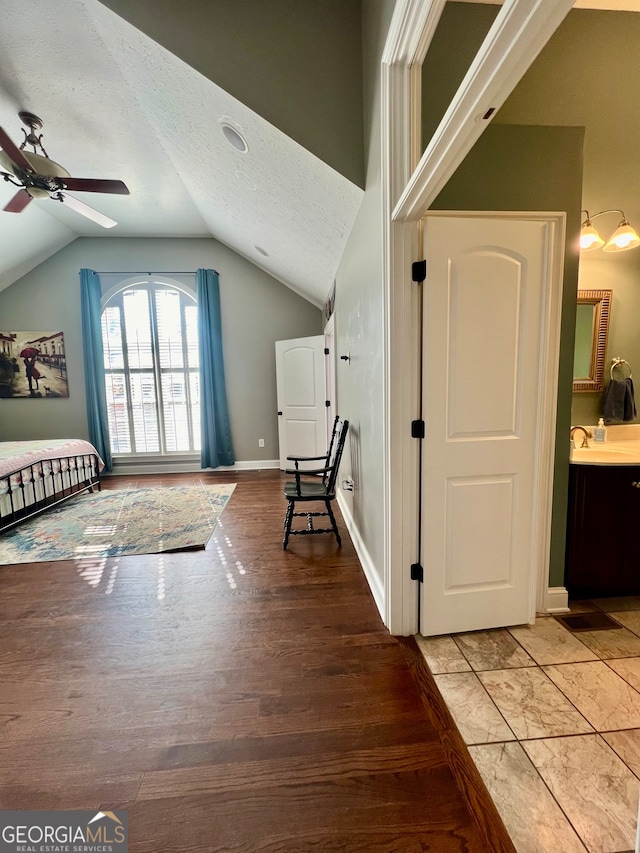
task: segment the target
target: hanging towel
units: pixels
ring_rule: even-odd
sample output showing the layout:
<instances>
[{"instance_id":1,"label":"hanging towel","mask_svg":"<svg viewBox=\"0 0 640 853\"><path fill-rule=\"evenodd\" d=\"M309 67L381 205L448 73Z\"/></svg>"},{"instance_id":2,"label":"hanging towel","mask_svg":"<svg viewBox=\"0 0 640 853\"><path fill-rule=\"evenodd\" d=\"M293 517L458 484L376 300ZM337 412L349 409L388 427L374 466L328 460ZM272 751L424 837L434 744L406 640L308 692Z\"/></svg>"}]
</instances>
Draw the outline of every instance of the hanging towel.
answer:
<instances>
[{"instance_id":1,"label":"hanging towel","mask_svg":"<svg viewBox=\"0 0 640 853\"><path fill-rule=\"evenodd\" d=\"M606 422L618 421L625 422L632 421L637 415L637 411L635 402L633 381L631 377L621 380L611 379L605 391L603 405L603 416Z\"/></svg>"}]
</instances>

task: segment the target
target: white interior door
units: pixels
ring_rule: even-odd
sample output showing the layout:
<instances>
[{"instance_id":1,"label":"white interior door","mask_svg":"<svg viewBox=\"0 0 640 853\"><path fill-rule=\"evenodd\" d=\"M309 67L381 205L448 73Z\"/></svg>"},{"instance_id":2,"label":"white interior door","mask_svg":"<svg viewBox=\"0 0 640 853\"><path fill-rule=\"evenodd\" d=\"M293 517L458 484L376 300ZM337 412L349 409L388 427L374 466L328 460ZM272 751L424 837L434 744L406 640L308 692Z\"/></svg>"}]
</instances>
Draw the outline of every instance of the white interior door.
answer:
<instances>
[{"instance_id":1,"label":"white interior door","mask_svg":"<svg viewBox=\"0 0 640 853\"><path fill-rule=\"evenodd\" d=\"M315 456L325 453L327 448L326 423L325 360L325 339L323 335L275 342L280 468L284 470L293 466L287 460L288 455Z\"/></svg>"},{"instance_id":2,"label":"white interior door","mask_svg":"<svg viewBox=\"0 0 640 853\"><path fill-rule=\"evenodd\" d=\"M543 481L538 465L541 435L551 436L547 425L541 424L545 351L548 341L547 307L552 276L549 222L461 216L425 218L425 254L428 272L424 298L423 398L426 433L423 443L422 546L421 633L431 635L527 623L535 617L536 561L540 505L537 493Z\"/></svg>"}]
</instances>

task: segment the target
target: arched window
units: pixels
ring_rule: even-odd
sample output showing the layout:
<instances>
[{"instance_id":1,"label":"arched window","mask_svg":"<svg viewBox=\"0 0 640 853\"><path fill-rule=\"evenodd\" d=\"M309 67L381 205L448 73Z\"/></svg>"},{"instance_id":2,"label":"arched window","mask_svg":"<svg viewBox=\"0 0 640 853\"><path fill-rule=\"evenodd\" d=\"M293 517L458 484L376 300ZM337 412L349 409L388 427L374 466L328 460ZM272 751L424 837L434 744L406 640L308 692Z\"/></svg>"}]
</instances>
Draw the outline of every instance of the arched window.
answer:
<instances>
[{"instance_id":1,"label":"arched window","mask_svg":"<svg viewBox=\"0 0 640 853\"><path fill-rule=\"evenodd\" d=\"M102 326L106 390L111 449L114 455L166 455L192 453L200 451L200 400L197 319L197 304L194 296L179 287L166 282L148 279L121 288L107 298L102 313Z\"/></svg>"}]
</instances>

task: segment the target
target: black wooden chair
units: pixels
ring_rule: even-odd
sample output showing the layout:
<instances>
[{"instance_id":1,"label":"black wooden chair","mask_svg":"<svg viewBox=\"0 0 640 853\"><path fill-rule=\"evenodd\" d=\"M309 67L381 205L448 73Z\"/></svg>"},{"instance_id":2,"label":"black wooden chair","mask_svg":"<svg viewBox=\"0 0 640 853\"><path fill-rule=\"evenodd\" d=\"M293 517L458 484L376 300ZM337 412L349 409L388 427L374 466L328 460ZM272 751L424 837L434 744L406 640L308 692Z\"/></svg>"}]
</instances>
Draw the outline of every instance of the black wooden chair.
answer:
<instances>
[{"instance_id":1,"label":"black wooden chair","mask_svg":"<svg viewBox=\"0 0 640 853\"><path fill-rule=\"evenodd\" d=\"M336 495L336 484L340 462L349 425L348 421L336 417L327 455L315 457L286 457L295 464L295 469L287 469L285 473L294 475L296 480L285 482L284 493L288 503L284 524L283 550L287 548L289 537L293 535L308 535L324 533L334 533L340 547L341 540L331 505ZM325 503L325 511L309 511L295 512L295 505L299 503L321 502ZM295 530L291 529L294 517L307 517L307 529ZM314 517L328 517L332 528L313 528ZM299 465L304 462L321 462L320 467L307 470L300 470ZM305 481L304 477L311 478Z\"/></svg>"}]
</instances>

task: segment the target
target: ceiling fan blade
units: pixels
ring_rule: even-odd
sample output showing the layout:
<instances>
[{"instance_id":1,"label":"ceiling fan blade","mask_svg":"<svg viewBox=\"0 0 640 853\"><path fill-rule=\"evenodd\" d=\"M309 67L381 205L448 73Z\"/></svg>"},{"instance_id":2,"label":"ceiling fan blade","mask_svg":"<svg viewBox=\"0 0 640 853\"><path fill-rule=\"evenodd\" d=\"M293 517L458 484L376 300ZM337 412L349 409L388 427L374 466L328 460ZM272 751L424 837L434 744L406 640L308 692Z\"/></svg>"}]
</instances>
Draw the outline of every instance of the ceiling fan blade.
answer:
<instances>
[{"instance_id":1,"label":"ceiling fan blade","mask_svg":"<svg viewBox=\"0 0 640 853\"><path fill-rule=\"evenodd\" d=\"M14 165L31 173L33 169L21 150L14 144L2 127L0 127L0 147L9 158Z\"/></svg>"},{"instance_id":2,"label":"ceiling fan blade","mask_svg":"<svg viewBox=\"0 0 640 853\"><path fill-rule=\"evenodd\" d=\"M3 209L6 212L18 213L22 212L33 199L24 189L23 189L16 193L13 197Z\"/></svg>"},{"instance_id":3,"label":"ceiling fan blade","mask_svg":"<svg viewBox=\"0 0 640 853\"><path fill-rule=\"evenodd\" d=\"M117 222L104 215L82 202L71 196L62 193L58 193L51 197L62 202L68 207L105 228L110 228L116 226Z\"/></svg>"},{"instance_id":4,"label":"ceiling fan blade","mask_svg":"<svg viewBox=\"0 0 640 853\"><path fill-rule=\"evenodd\" d=\"M129 194L129 190L123 181L115 180L106 180L86 178L79 178L65 177L60 179L64 185L65 189L74 191L93 192L116 194Z\"/></svg>"}]
</instances>

